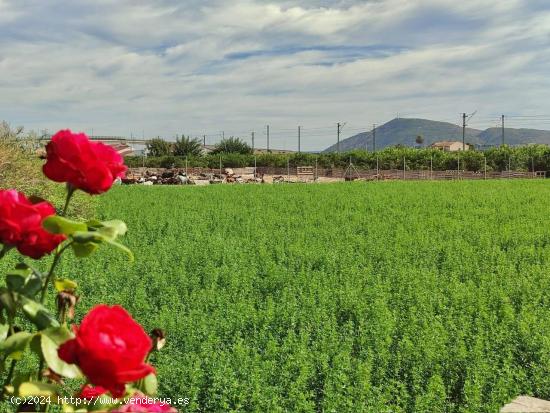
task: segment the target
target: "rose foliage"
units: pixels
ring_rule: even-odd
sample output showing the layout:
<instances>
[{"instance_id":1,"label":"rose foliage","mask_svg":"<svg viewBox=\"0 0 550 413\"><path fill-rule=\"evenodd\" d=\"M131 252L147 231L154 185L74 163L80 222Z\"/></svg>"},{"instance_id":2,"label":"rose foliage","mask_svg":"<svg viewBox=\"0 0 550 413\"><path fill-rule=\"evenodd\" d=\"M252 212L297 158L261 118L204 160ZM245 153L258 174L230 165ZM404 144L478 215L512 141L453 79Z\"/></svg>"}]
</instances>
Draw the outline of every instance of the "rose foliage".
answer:
<instances>
[{"instance_id":1,"label":"rose foliage","mask_svg":"<svg viewBox=\"0 0 550 413\"><path fill-rule=\"evenodd\" d=\"M57 266L62 257L71 251L77 259L93 258L96 250L103 245L117 248L133 259L133 253L117 240L127 232L126 224L119 220L90 220L85 222L72 220L65 215L73 193L78 190L94 195L108 192L116 178L122 177L126 170L122 157L110 146L91 141L85 134L62 130L55 134L47 146L47 160L43 167L44 174L52 181L66 183L67 193L65 204L57 210L47 201L23 194L11 189L0 189L0 259L16 250L21 256L21 261L5 275L5 285L0 288L0 354L5 380L1 390L2 403L9 404L8 400L27 401L17 407L18 411L29 411L29 399L40 405L33 410L45 411L52 404L62 404L63 411L83 412L92 411L133 412L176 412L175 408L157 401L156 396L157 381L155 369L148 362L150 354L162 347L157 345L160 329L154 329L153 340L125 309L119 306L97 305L86 314L79 324L73 322L74 311L79 301L77 281L60 277ZM77 379L85 383L77 395L66 394L65 380ZM54 291L57 314L53 314L44 304L49 291ZM49 269L44 272L38 270L32 262L26 262L25 258L35 260L49 260ZM39 364L29 371L33 363L22 360L35 357L39 359ZM23 328L30 325L35 325L32 331ZM29 323L21 323L24 317Z\"/></svg>"}]
</instances>

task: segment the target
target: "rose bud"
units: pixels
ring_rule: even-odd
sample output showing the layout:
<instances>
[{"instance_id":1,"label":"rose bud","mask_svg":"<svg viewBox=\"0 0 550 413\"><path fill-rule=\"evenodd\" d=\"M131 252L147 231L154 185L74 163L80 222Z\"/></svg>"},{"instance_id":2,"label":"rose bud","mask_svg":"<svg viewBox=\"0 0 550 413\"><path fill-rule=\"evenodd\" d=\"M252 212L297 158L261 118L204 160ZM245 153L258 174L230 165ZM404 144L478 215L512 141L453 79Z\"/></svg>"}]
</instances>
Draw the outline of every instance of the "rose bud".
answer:
<instances>
[{"instance_id":1,"label":"rose bud","mask_svg":"<svg viewBox=\"0 0 550 413\"><path fill-rule=\"evenodd\" d=\"M156 328L151 331L150 336L152 337L153 341L153 348L154 348L158 351L159 351L165 346L166 342L166 337L165 333L162 329L158 328Z\"/></svg>"},{"instance_id":2,"label":"rose bud","mask_svg":"<svg viewBox=\"0 0 550 413\"><path fill-rule=\"evenodd\" d=\"M57 307L58 313L61 317L62 322L64 322L66 315L71 321L74 317L75 313L75 307L81 297L76 295L73 291L66 290L58 293L56 303L57 301Z\"/></svg>"}]
</instances>

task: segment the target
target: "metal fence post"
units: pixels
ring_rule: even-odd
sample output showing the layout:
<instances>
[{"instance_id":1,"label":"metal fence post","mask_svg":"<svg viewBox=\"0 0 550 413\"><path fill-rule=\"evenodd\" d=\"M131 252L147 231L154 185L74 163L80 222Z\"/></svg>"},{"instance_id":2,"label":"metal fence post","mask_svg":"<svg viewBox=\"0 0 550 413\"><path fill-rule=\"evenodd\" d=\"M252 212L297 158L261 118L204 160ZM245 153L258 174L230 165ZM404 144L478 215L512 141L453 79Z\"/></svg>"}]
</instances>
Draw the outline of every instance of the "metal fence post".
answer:
<instances>
[{"instance_id":1,"label":"metal fence post","mask_svg":"<svg viewBox=\"0 0 550 413\"><path fill-rule=\"evenodd\" d=\"M290 181L290 173L289 160L287 157L287 180Z\"/></svg>"},{"instance_id":2,"label":"metal fence post","mask_svg":"<svg viewBox=\"0 0 550 413\"><path fill-rule=\"evenodd\" d=\"M314 181L316 182L318 179L318 158L316 158L315 161L315 168Z\"/></svg>"}]
</instances>

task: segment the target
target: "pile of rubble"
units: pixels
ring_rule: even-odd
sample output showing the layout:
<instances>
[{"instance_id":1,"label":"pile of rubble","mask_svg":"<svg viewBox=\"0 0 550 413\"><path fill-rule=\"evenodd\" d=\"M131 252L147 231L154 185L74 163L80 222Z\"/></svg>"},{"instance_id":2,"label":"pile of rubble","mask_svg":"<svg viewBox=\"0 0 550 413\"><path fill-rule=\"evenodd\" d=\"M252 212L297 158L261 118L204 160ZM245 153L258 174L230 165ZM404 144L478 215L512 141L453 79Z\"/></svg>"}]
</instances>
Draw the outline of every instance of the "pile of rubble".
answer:
<instances>
[{"instance_id":1,"label":"pile of rubble","mask_svg":"<svg viewBox=\"0 0 550 413\"><path fill-rule=\"evenodd\" d=\"M127 185L135 184L150 185L203 185L227 183L264 183L264 175L255 173L248 175L236 175L232 168L225 168L223 173L206 173L202 172L192 175L187 173L183 170L177 169L167 170L163 172L153 171L146 170L140 177L134 174L130 174L125 178L121 180L121 183Z\"/></svg>"}]
</instances>

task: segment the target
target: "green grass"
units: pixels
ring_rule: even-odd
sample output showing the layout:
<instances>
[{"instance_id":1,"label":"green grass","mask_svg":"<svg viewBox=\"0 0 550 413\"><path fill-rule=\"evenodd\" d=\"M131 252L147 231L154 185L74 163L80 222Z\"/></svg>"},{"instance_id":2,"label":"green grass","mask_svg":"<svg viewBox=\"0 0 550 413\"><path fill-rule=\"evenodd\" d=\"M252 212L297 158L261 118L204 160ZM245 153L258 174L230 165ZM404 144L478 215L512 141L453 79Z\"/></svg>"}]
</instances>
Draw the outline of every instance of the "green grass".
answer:
<instances>
[{"instance_id":1,"label":"green grass","mask_svg":"<svg viewBox=\"0 0 550 413\"><path fill-rule=\"evenodd\" d=\"M166 348L152 359L158 370L161 395L169 397L189 397L192 403L181 411L198 412L494 412L518 393L550 398L550 185L545 181L494 181L490 182L406 182L305 185L181 187L118 187L100 199L100 217L125 219L130 231L122 241L136 253L136 263L129 264L124 255L103 247L95 260L78 261L71 257L63 261L60 274L79 280L82 296L79 317L96 302L121 303L147 328L164 327L168 337Z\"/></svg>"}]
</instances>

